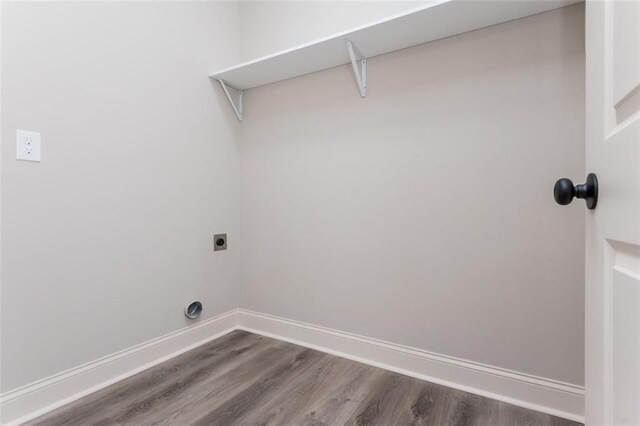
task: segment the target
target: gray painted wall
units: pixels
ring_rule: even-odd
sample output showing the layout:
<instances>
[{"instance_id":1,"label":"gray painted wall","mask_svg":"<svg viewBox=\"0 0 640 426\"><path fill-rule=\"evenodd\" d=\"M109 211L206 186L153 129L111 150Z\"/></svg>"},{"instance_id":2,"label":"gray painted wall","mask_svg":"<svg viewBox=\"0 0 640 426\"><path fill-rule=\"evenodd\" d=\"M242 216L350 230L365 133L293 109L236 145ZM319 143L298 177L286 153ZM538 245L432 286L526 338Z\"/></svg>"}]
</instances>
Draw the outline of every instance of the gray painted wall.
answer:
<instances>
[{"instance_id":1,"label":"gray painted wall","mask_svg":"<svg viewBox=\"0 0 640 426\"><path fill-rule=\"evenodd\" d=\"M238 306L237 251L212 254L212 233L229 232L231 248L237 245L237 215L238 165L236 135L237 123L220 90L206 77L210 71L238 62L238 48L232 35L238 32L239 5L227 3L102 2L98 3L3 3L2 26L2 232L2 388L3 392L146 341L191 324L181 313L187 301L199 298L205 305L202 320ZM40 131L43 143L43 162L39 164L15 161L15 129Z\"/></svg>"},{"instance_id":2,"label":"gray painted wall","mask_svg":"<svg viewBox=\"0 0 640 426\"><path fill-rule=\"evenodd\" d=\"M562 209L554 203L551 190L556 179L564 175L580 179L584 176L584 12L581 4L374 58L368 61L368 98L360 100L349 65L251 90L245 96L245 121L241 127L243 173L242 206L241 307L578 385L583 384L584 206L577 202Z\"/></svg>"}]
</instances>

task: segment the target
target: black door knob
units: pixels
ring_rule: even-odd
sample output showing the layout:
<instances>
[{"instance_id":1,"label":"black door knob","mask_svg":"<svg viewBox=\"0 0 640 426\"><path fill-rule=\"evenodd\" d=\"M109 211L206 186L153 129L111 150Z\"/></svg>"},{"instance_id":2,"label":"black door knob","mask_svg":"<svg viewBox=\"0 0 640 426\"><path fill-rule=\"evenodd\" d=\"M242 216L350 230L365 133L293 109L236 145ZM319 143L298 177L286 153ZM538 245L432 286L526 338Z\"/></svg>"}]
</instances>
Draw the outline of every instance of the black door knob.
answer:
<instances>
[{"instance_id":1,"label":"black door knob","mask_svg":"<svg viewBox=\"0 0 640 426\"><path fill-rule=\"evenodd\" d=\"M588 209L593 209L596 207L598 196L598 183L596 175L590 172L587 177L586 182L583 184L574 185L570 179L564 178L560 179L555 183L554 190L554 197L556 202L561 205L566 205L570 204L574 197L577 198L584 199Z\"/></svg>"}]
</instances>

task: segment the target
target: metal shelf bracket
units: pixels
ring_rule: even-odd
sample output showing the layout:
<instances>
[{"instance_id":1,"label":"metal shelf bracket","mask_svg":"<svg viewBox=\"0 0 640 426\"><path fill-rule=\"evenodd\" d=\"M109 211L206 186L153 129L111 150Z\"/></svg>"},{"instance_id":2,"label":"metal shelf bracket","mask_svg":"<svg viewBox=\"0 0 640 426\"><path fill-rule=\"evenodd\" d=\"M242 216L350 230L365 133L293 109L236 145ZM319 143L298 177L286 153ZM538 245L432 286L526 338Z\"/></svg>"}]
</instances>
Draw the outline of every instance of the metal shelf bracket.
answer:
<instances>
[{"instance_id":1,"label":"metal shelf bracket","mask_svg":"<svg viewBox=\"0 0 640 426\"><path fill-rule=\"evenodd\" d=\"M353 43L349 39L345 39L346 48L348 52L358 87L360 95L364 99L366 96L367 82L366 65L367 60ZM360 67L358 67L358 60L360 63Z\"/></svg>"},{"instance_id":2,"label":"metal shelf bracket","mask_svg":"<svg viewBox=\"0 0 640 426\"><path fill-rule=\"evenodd\" d=\"M239 121L242 122L243 120L243 91L233 88L235 87L229 86L223 79L218 79L218 81L223 90ZM228 89L235 91L238 95L237 106L230 93Z\"/></svg>"}]
</instances>

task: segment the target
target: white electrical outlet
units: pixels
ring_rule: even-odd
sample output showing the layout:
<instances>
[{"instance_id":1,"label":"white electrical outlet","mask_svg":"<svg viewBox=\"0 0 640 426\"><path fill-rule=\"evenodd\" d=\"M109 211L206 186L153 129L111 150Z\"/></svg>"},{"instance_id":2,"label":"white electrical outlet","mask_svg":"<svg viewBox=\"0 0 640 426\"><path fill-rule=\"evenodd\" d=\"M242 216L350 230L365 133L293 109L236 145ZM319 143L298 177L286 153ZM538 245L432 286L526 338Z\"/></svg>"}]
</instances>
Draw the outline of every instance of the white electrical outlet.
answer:
<instances>
[{"instance_id":1,"label":"white electrical outlet","mask_svg":"<svg viewBox=\"0 0 640 426\"><path fill-rule=\"evenodd\" d=\"M40 133L32 132L31 131L17 130L16 133L16 156L17 160L31 161L36 162L41 162L41 137Z\"/></svg>"}]
</instances>

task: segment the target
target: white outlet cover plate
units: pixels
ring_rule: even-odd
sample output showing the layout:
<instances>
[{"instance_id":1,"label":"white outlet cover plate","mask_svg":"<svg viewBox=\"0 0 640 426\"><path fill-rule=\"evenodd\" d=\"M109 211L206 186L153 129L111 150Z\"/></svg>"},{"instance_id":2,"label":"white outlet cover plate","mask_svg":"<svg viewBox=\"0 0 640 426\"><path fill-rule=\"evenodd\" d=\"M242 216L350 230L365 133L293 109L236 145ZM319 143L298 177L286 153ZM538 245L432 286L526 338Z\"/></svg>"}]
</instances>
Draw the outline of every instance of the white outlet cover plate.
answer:
<instances>
[{"instance_id":1,"label":"white outlet cover plate","mask_svg":"<svg viewBox=\"0 0 640 426\"><path fill-rule=\"evenodd\" d=\"M41 137L40 133L21 130L16 130L16 156L17 160L41 162Z\"/></svg>"}]
</instances>

